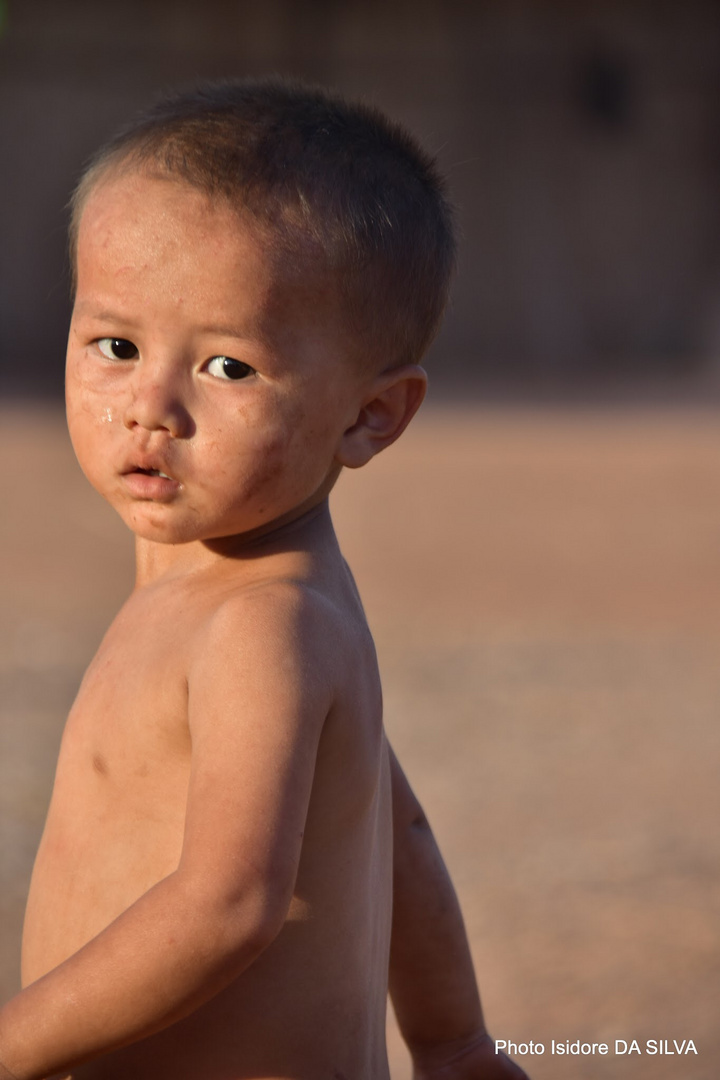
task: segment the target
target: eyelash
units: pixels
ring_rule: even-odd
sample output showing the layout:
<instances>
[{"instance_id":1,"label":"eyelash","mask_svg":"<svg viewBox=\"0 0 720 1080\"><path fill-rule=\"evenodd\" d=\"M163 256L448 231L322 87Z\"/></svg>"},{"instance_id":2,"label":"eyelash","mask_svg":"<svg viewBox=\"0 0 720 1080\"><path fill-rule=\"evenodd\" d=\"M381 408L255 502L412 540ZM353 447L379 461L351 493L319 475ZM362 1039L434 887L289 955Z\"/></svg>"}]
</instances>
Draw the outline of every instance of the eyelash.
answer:
<instances>
[{"instance_id":1,"label":"eyelash","mask_svg":"<svg viewBox=\"0 0 720 1080\"><path fill-rule=\"evenodd\" d=\"M251 366L243 362L224 355L217 355L210 358L205 366L205 370L214 377L230 381L239 381L257 372ZM106 338L96 339L96 344L101 354L109 360L126 361L133 360L139 355L139 351L132 341L128 339L106 337ZM221 361L222 375L211 371L211 366L217 361ZM130 353L133 355L117 355L117 351Z\"/></svg>"},{"instance_id":2,"label":"eyelash","mask_svg":"<svg viewBox=\"0 0 720 1080\"><path fill-rule=\"evenodd\" d=\"M106 337L96 340L96 345L103 356L110 360L118 360L120 361L134 359L138 352L137 348L131 340L127 339ZM115 346L122 346L120 347L130 346L135 356L118 356L113 353L109 355L110 350L114 350ZM103 348L103 343L108 343L106 347L108 351Z\"/></svg>"},{"instance_id":3,"label":"eyelash","mask_svg":"<svg viewBox=\"0 0 720 1080\"><path fill-rule=\"evenodd\" d=\"M255 370L249 365L243 362L224 355L219 355L211 358L206 365L206 370L211 374L210 368L216 361L220 361L223 369L223 376L216 377L223 377L229 381L237 381L246 378L255 373ZM230 364L230 371L234 370L236 374L230 374L226 366Z\"/></svg>"}]
</instances>

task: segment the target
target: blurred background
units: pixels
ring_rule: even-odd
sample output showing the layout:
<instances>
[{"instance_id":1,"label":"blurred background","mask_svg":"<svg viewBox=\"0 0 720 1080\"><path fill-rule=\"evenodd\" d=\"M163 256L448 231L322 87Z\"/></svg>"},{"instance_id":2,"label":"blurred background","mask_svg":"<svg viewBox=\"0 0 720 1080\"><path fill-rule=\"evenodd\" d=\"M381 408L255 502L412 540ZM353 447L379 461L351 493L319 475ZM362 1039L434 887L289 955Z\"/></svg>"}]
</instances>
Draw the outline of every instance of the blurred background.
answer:
<instances>
[{"instance_id":1,"label":"blurred background","mask_svg":"<svg viewBox=\"0 0 720 1080\"><path fill-rule=\"evenodd\" d=\"M379 105L411 128L440 159L458 207L464 245L452 309L438 347L437 383L474 381L516 392L593 383L686 377L715 368L720 334L720 225L717 193L720 172L720 7L714 0L591 2L552 0L390 0L204 0L63 0L2 0L0 135L3 147L0 342L3 389L37 395L57 394L68 313L64 207L85 158L115 129L163 89L204 77L282 72L325 83Z\"/></svg>"},{"instance_id":2,"label":"blurred background","mask_svg":"<svg viewBox=\"0 0 720 1080\"><path fill-rule=\"evenodd\" d=\"M0 994L16 986L19 930L30 868L42 825L64 716L102 631L132 585L131 538L80 476L65 434L61 403L63 354L69 314L65 203L88 154L159 91L205 77L281 72L317 81L376 104L414 130L448 176L462 234L459 274L446 324L429 357L430 401L401 442L364 471L342 477L333 499L338 531L363 593L383 668L388 729L441 840L464 906L491 1029L497 1038L544 1041L545 1056L520 1059L535 1079L716 1080L720 1066L720 847L717 769L720 746L720 538L718 405L720 381L720 6L713 0L495 0L294 0L125 0L0 0L0 557ZM694 1039L698 1056L549 1057L551 1040ZM391 1021L392 1080L406 1080L409 1070Z\"/></svg>"}]
</instances>

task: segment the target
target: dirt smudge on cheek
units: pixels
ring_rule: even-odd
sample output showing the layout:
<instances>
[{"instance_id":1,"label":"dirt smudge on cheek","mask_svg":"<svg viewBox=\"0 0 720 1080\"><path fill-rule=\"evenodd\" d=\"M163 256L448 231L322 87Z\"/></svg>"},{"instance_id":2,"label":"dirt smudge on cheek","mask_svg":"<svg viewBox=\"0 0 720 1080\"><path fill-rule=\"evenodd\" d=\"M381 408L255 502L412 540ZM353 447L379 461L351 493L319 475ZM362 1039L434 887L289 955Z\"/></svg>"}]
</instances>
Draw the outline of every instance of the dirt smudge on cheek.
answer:
<instances>
[{"instance_id":1,"label":"dirt smudge on cheek","mask_svg":"<svg viewBox=\"0 0 720 1080\"><path fill-rule=\"evenodd\" d=\"M264 417L246 409L238 409L238 423L242 424L245 437L239 445L240 464L239 469L244 475L245 482L242 495L244 501L252 501L259 497L264 501L272 498L273 489L277 490L284 474L292 469L297 459L298 448L294 445L301 416L300 406L288 408L286 403L280 423L277 416Z\"/></svg>"},{"instance_id":2,"label":"dirt smudge on cheek","mask_svg":"<svg viewBox=\"0 0 720 1080\"><path fill-rule=\"evenodd\" d=\"M263 442L259 440L254 453L247 459L246 484L243 493L244 500L248 502L253 501L258 497L265 500L272 497L273 489L277 489L292 463L292 456L290 448L292 440L291 436L285 436L279 440Z\"/></svg>"}]
</instances>

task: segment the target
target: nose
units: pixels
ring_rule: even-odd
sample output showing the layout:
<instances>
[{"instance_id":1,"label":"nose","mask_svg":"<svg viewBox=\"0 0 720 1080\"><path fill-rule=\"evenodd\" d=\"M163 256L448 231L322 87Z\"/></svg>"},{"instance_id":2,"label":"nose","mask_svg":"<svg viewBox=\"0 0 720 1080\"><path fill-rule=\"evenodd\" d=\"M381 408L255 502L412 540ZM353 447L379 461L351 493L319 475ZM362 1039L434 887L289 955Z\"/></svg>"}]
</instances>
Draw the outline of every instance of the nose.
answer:
<instances>
[{"instance_id":1,"label":"nose","mask_svg":"<svg viewBox=\"0 0 720 1080\"><path fill-rule=\"evenodd\" d=\"M148 431L165 431L174 438L187 438L194 433L194 423L185 403L181 380L174 371L149 370L137 370L129 402L124 415L125 426L129 429L138 427Z\"/></svg>"}]
</instances>

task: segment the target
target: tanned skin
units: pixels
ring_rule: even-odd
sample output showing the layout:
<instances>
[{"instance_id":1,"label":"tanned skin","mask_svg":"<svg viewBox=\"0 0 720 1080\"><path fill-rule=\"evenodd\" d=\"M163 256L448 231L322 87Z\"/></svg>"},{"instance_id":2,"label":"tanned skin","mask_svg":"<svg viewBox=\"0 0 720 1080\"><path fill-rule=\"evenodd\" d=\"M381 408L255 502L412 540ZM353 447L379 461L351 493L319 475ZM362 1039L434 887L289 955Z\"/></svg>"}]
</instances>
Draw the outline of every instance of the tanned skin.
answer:
<instances>
[{"instance_id":1,"label":"tanned skin","mask_svg":"<svg viewBox=\"0 0 720 1080\"><path fill-rule=\"evenodd\" d=\"M78 238L78 285L67 356L67 418L78 459L87 476L136 534L137 586L110 627L83 680L64 733L52 800L32 879L23 943L23 990L0 1011L0 1078L98 1080L388 1080L384 1022L389 982L419 1080L523 1077L494 1047L485 1030L460 912L437 849L384 735L376 656L355 586L334 535L326 499L342 467L360 467L400 435L422 401L426 375L414 364L388 370L358 362L330 283L295 262L287 267L269 239L232 207L172 178L127 171L100 181L86 203Z\"/></svg>"}]
</instances>

